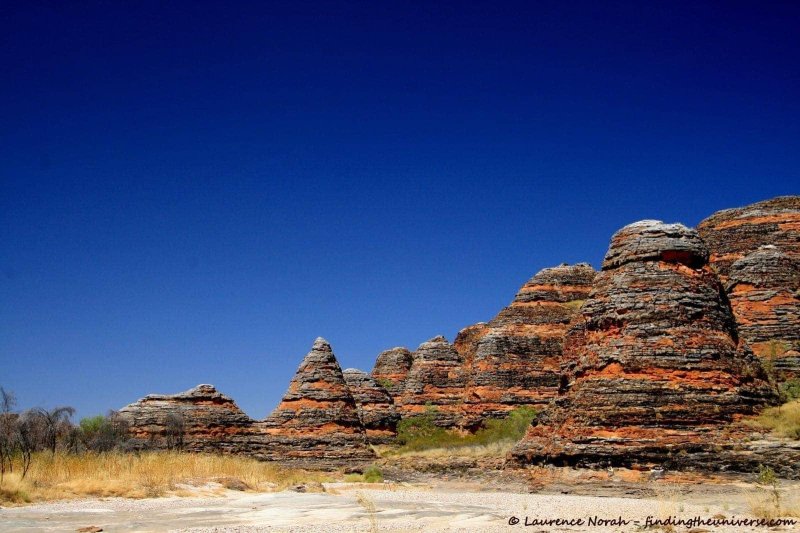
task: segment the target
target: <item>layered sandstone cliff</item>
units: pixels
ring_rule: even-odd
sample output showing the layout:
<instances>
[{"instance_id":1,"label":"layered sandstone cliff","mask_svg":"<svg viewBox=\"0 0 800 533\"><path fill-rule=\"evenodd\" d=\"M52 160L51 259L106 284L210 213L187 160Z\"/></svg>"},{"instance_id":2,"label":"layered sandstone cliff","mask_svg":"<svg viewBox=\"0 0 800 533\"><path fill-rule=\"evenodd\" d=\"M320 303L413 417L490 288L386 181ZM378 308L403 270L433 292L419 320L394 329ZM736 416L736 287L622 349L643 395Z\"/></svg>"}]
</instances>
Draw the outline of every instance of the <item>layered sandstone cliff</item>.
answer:
<instances>
[{"instance_id":1,"label":"layered sandstone cliff","mask_svg":"<svg viewBox=\"0 0 800 533\"><path fill-rule=\"evenodd\" d=\"M278 408L264 422L253 421L228 397L206 384L176 395L150 395L122 409L135 446L243 453L264 459L326 468L367 461L374 457L368 445L392 442L399 418L430 412L437 426L470 430L523 404L545 410L511 456L518 462L570 464L655 464L684 467L751 470L768 463L785 476L800 476L800 445L765 437L758 439L737 421L776 400L776 391L763 366L780 379L800 378L800 197L784 197L717 213L702 222L695 231L678 224L644 221L626 226L614 235L599 275L588 264L564 265L540 271L521 288L514 300L493 319L461 330L452 345L443 337L434 337L413 352L401 347L381 352L370 375L351 368L343 373L328 343L319 338L300 366ZM764 360L764 366L753 356L750 347Z\"/></svg>"},{"instance_id":2,"label":"layered sandstone cliff","mask_svg":"<svg viewBox=\"0 0 800 533\"><path fill-rule=\"evenodd\" d=\"M379 354L371 374L374 379L393 397L397 396L405 389L405 381L407 377L413 361L413 357L410 351L404 347L396 347Z\"/></svg>"},{"instance_id":3,"label":"layered sandstone cliff","mask_svg":"<svg viewBox=\"0 0 800 533\"><path fill-rule=\"evenodd\" d=\"M755 357L738 338L733 315L717 277L708 265L708 249L695 231L678 224L644 221L621 228L613 237L600 274L594 279L594 288L581 309L582 318L568 334L565 370L565 394L543 415L511 454L519 463L548 462L559 464L667 464L675 467L686 457L696 457L733 446L734 438L721 436L731 423L777 400L776 392ZM706 457L704 466L713 468L715 464Z\"/></svg>"},{"instance_id":4,"label":"layered sandstone cliff","mask_svg":"<svg viewBox=\"0 0 800 533\"><path fill-rule=\"evenodd\" d=\"M463 425L475 427L488 418L499 418L518 406L542 407L558 395L561 374L560 369L564 337L570 323L578 314L579 308L588 296L596 273L590 265L583 263L571 266L562 265L540 271L522 287L511 304L505 308L490 322L469 327L460 332L455 343L465 362L467 381Z\"/></svg>"},{"instance_id":5,"label":"layered sandstone cliff","mask_svg":"<svg viewBox=\"0 0 800 533\"><path fill-rule=\"evenodd\" d=\"M219 392L212 385L202 384L184 392L172 395L151 394L119 410L120 417L127 423L134 448L177 448L193 451L218 451L234 453L258 447L259 432L254 423L234 402L231 398Z\"/></svg>"},{"instance_id":6,"label":"layered sandstone cliff","mask_svg":"<svg viewBox=\"0 0 800 533\"><path fill-rule=\"evenodd\" d=\"M785 196L763 201L743 207L720 211L703 220L697 227L698 232L710 249L710 263L718 272L721 278L726 281L731 267L734 262L755 251L763 245L773 245L787 255L800 260L800 196Z\"/></svg>"},{"instance_id":7,"label":"layered sandstone cliff","mask_svg":"<svg viewBox=\"0 0 800 533\"><path fill-rule=\"evenodd\" d=\"M442 336L437 336L421 344L412 355L412 363L404 383L404 387L395 399L398 411L403 418L419 415L428 412L432 415L434 423L443 427L454 427L460 425L463 409L464 389L466 382L463 361L456 349Z\"/></svg>"},{"instance_id":8,"label":"layered sandstone cliff","mask_svg":"<svg viewBox=\"0 0 800 533\"><path fill-rule=\"evenodd\" d=\"M394 402L386 390L378 384L376 380L368 374L360 370L350 368L343 372L344 379L355 401L359 418L364 428L368 442L372 444L385 444L393 441L396 435L396 425L400 418L395 407Z\"/></svg>"},{"instance_id":9,"label":"layered sandstone cliff","mask_svg":"<svg viewBox=\"0 0 800 533\"><path fill-rule=\"evenodd\" d=\"M739 333L773 370L779 380L800 378L800 359L795 348L800 347L800 263L774 246L767 244L733 263L730 268L726 288L737 323Z\"/></svg>"},{"instance_id":10,"label":"layered sandstone cliff","mask_svg":"<svg viewBox=\"0 0 800 533\"><path fill-rule=\"evenodd\" d=\"M770 367L775 366L775 375L780 381L800 376L800 359L796 354L800 346L800 285L797 274L800 261L800 196L786 196L760 202L740 208L723 210L702 221L698 226L698 231L711 250L710 261L725 283L741 335L751 346L755 353L763 358Z\"/></svg>"},{"instance_id":11,"label":"layered sandstone cliff","mask_svg":"<svg viewBox=\"0 0 800 533\"><path fill-rule=\"evenodd\" d=\"M279 405L260 425L269 440L267 445L258 455L262 458L286 462L291 461L319 466L334 466L373 459L374 455L367 443L364 429L359 418L356 403L346 383L340 366L329 343L319 337L300 365Z\"/></svg>"}]
</instances>

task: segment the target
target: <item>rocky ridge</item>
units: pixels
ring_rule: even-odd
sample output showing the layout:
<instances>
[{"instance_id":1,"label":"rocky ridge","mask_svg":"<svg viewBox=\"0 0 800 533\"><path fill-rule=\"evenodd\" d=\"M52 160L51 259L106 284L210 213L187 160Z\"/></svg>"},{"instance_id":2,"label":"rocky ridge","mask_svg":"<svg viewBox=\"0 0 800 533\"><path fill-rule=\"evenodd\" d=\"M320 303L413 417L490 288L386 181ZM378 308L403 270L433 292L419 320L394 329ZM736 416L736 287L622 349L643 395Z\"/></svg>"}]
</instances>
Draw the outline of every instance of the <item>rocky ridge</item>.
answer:
<instances>
[{"instance_id":1,"label":"rocky ridge","mask_svg":"<svg viewBox=\"0 0 800 533\"><path fill-rule=\"evenodd\" d=\"M384 388L393 398L401 393L405 387L405 382L413 362L413 357L411 352L405 347L396 347L379 354L371 374L378 384Z\"/></svg>"},{"instance_id":2,"label":"rocky ridge","mask_svg":"<svg viewBox=\"0 0 800 533\"><path fill-rule=\"evenodd\" d=\"M392 442L396 434L396 426L400 418L392 398L384 388L380 386L372 376L360 370L351 368L343 372L344 379L355 401L360 421L364 428L367 440L370 444L386 444Z\"/></svg>"},{"instance_id":3,"label":"rocky ridge","mask_svg":"<svg viewBox=\"0 0 800 533\"><path fill-rule=\"evenodd\" d=\"M466 383L465 371L462 358L453 345L443 336L437 336L421 344L412 355L412 364L405 380L403 390L394 398L398 411L403 418L419 415L427 412L431 414L435 424L444 427L455 427L459 424L462 413L464 387Z\"/></svg>"},{"instance_id":4,"label":"rocky ridge","mask_svg":"<svg viewBox=\"0 0 800 533\"><path fill-rule=\"evenodd\" d=\"M258 440L258 431L253 422L235 403L231 398L217 391L212 385L202 384L187 391L172 395L151 394L119 410L118 415L127 423L134 448L181 448L191 451L210 451L235 452L252 449L251 445Z\"/></svg>"},{"instance_id":5,"label":"rocky ridge","mask_svg":"<svg viewBox=\"0 0 800 533\"><path fill-rule=\"evenodd\" d=\"M744 207L722 210L705 219L698 225L697 230L710 249L710 263L716 270L721 278L726 282L731 267L736 261L766 245L773 245L787 255L800 260L800 196L783 196L755 203Z\"/></svg>"},{"instance_id":6,"label":"rocky ridge","mask_svg":"<svg viewBox=\"0 0 800 533\"><path fill-rule=\"evenodd\" d=\"M520 463L550 462L558 464L607 464L631 466L637 464L675 464L685 454L706 454L711 468L713 453L734 440L721 437L731 423L777 401L777 393L758 362L744 343L740 344L733 315L719 281L707 262L709 251L697 232L678 224L644 221L625 226L612 237L611 244L590 296L581 309L582 320L568 334L569 351L563 369L567 386L555 406L543 414L511 454Z\"/></svg>"},{"instance_id":7,"label":"rocky ridge","mask_svg":"<svg viewBox=\"0 0 800 533\"><path fill-rule=\"evenodd\" d=\"M317 338L310 352L305 356L279 405L263 422L261 427L269 439L269 446L258 455L264 459L321 464L333 466L350 462L368 461L374 458L374 454L368 446L365 431L358 414L357 406L330 345L325 339Z\"/></svg>"},{"instance_id":8,"label":"rocky ridge","mask_svg":"<svg viewBox=\"0 0 800 533\"><path fill-rule=\"evenodd\" d=\"M744 207L719 211L698 224L698 231L711 250L710 261L724 283L742 336L757 354L775 369L775 377L780 380L792 379L800 376L800 284L797 273L800 263L800 196L786 196L760 202Z\"/></svg>"},{"instance_id":9,"label":"rocky ridge","mask_svg":"<svg viewBox=\"0 0 800 533\"><path fill-rule=\"evenodd\" d=\"M457 336L455 346L465 361L467 380L462 426L477 427L486 419L503 417L508 411L521 406L529 406L540 409L557 396L560 387L563 340L570 323L578 314L578 310L590 292L596 272L589 264L583 263L571 266L566 264L542 270L530 279L519 291L511 304L489 322L465 328Z\"/></svg>"},{"instance_id":10,"label":"rocky ridge","mask_svg":"<svg viewBox=\"0 0 800 533\"><path fill-rule=\"evenodd\" d=\"M739 333L775 372L776 377L780 380L800 378L800 359L795 348L800 347L800 263L774 246L766 245L731 264L726 289L738 326Z\"/></svg>"},{"instance_id":11,"label":"rocky ridge","mask_svg":"<svg viewBox=\"0 0 800 533\"><path fill-rule=\"evenodd\" d=\"M509 306L491 320L461 329L452 344L440 336L421 344L415 352L399 347L380 353L370 375L351 368L343 373L328 343L319 338L301 365L279 407L264 421L252 421L228 398L206 384L176 395L151 395L122 409L138 447L172 447L176 420L181 420L185 449L249 454L265 459L331 467L373 460L368 445L392 442L398 420L430 411L437 425L471 431L487 419L500 417L521 404L545 410L512 455L516 463L613 464L646 464L750 470L761 460L782 465L784 475L800 472L784 465L800 465L800 447L768 438L757 440L738 421L775 401L775 389L748 345L769 364L779 379L796 378L800 364L799 323L800 197L783 197L711 215L693 231L681 225L641 220L615 233L599 274L587 264L563 265L540 271L523 286Z\"/></svg>"}]
</instances>

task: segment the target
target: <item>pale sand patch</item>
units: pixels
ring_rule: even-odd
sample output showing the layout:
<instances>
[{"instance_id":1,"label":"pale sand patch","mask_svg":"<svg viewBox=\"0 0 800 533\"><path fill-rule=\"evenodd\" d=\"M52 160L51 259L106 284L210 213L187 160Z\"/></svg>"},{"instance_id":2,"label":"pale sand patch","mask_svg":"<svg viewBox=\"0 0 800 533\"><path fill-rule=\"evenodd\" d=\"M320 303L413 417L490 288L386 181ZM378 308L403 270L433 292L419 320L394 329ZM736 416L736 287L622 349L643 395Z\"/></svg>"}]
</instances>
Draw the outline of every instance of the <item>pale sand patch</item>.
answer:
<instances>
[{"instance_id":1,"label":"pale sand patch","mask_svg":"<svg viewBox=\"0 0 800 533\"><path fill-rule=\"evenodd\" d=\"M73 531L86 526L99 526L110 532L156 531L190 531L194 533L217 531L247 532L266 531L286 531L334 533L340 531L604 531L613 532L642 531L638 525L595 527L523 527L524 519L584 518L596 516L606 519L622 518L643 522L648 515L660 518L676 515L682 518L724 516L731 518L749 516L746 503L740 497L727 501L704 502L694 496L666 493L655 498L637 498L466 491L460 486L449 490L447 486L423 487L388 485L375 489L363 484L338 484L328 487L337 493L245 493L227 490L221 497L187 498L172 497L136 500L114 498L55 502L0 510L0 529L5 532L29 531ZM711 531L768 531L767 528L706 528ZM509 527L508 522L513 515L523 523ZM781 531L793 531L790 526Z\"/></svg>"}]
</instances>

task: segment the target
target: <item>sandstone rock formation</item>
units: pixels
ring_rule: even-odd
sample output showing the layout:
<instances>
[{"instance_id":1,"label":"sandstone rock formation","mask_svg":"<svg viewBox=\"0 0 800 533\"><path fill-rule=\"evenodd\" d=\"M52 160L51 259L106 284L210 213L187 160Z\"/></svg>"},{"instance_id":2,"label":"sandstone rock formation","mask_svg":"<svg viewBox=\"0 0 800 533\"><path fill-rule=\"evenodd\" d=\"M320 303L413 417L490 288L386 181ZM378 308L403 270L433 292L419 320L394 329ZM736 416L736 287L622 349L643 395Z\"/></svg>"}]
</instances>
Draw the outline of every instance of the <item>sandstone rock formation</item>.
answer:
<instances>
[{"instance_id":1,"label":"sandstone rock formation","mask_svg":"<svg viewBox=\"0 0 800 533\"><path fill-rule=\"evenodd\" d=\"M698 232L711 251L710 262L725 282L733 263L764 245L774 245L790 257L800 260L800 196L784 196L760 202L743 207L719 211L701 222L698 226Z\"/></svg>"},{"instance_id":2,"label":"sandstone rock formation","mask_svg":"<svg viewBox=\"0 0 800 533\"><path fill-rule=\"evenodd\" d=\"M777 378L781 380L800 377L800 358L794 348L800 346L800 263L772 245L766 245L733 263L728 272L727 292L738 326L739 333L758 354L767 360L768 364L774 368Z\"/></svg>"},{"instance_id":3,"label":"sandstone rock formation","mask_svg":"<svg viewBox=\"0 0 800 533\"><path fill-rule=\"evenodd\" d=\"M190 451L204 451L240 452L252 447L258 440L258 431L253 422L234 402L231 398L219 392L211 385L202 384L182 393L171 395L151 394L119 410L119 416L127 422L134 446L138 448L180 448Z\"/></svg>"},{"instance_id":4,"label":"sandstone rock formation","mask_svg":"<svg viewBox=\"0 0 800 533\"><path fill-rule=\"evenodd\" d=\"M456 427L461 421L465 381L462 358L452 345L441 335L421 344L413 354L413 361L407 376L404 389L395 399L398 411L404 419L430 411L433 416L434 423L443 427Z\"/></svg>"},{"instance_id":5,"label":"sandstone rock formation","mask_svg":"<svg viewBox=\"0 0 800 533\"><path fill-rule=\"evenodd\" d=\"M570 320L575 318L582 303L588 296L596 273L590 265L582 263L571 266L565 264L540 271L521 288L512 303L487 324L479 324L462 330L456 340L456 345L466 363L468 380L466 392L464 425L474 427L487 418L499 418L514 408L525 405L541 408L558 395L563 342Z\"/></svg>"},{"instance_id":6,"label":"sandstone rock formation","mask_svg":"<svg viewBox=\"0 0 800 533\"><path fill-rule=\"evenodd\" d=\"M407 348L401 347L396 347L383 352L377 357L376 362L371 374L378 384L384 388L393 398L399 395L405 389L405 381L412 364L413 358L411 353Z\"/></svg>"},{"instance_id":7,"label":"sandstone rock formation","mask_svg":"<svg viewBox=\"0 0 800 533\"><path fill-rule=\"evenodd\" d=\"M400 418L395 408L393 400L386 390L377 383L369 374L357 369L346 369L343 374L346 383L355 401L359 418L365 430L367 441L372 444L385 444L392 441L396 435L396 425Z\"/></svg>"},{"instance_id":8,"label":"sandstone rock formation","mask_svg":"<svg viewBox=\"0 0 800 533\"><path fill-rule=\"evenodd\" d=\"M722 438L730 423L776 400L776 393L755 357L738 338L733 316L717 277L707 264L708 249L695 231L678 224L644 221L621 228L613 237L600 274L594 279L594 288L581 309L582 320L568 332L565 372L567 384L565 394L539 419L511 454L521 463L540 462L632 465L653 463L677 466L684 454L706 454L707 462L697 467L719 467L710 459L735 444L735 438Z\"/></svg>"},{"instance_id":9,"label":"sandstone rock formation","mask_svg":"<svg viewBox=\"0 0 800 533\"><path fill-rule=\"evenodd\" d=\"M702 221L698 226L698 231L711 250L710 261L725 283L742 336L759 356L768 360L775 357L776 378L781 379L796 377L800 371L800 360L795 356L800 330L798 303L800 287L796 273L800 259L800 196L786 196L760 202L740 208L723 210Z\"/></svg>"},{"instance_id":10,"label":"sandstone rock formation","mask_svg":"<svg viewBox=\"0 0 800 533\"><path fill-rule=\"evenodd\" d=\"M346 383L340 366L334 355L329 343L319 337L314 343L312 350L305 356L280 404L261 425L269 439L267 445L259 456L266 459L333 467L343 464L369 460L375 457L366 441L364 430L359 418L355 401Z\"/></svg>"}]
</instances>

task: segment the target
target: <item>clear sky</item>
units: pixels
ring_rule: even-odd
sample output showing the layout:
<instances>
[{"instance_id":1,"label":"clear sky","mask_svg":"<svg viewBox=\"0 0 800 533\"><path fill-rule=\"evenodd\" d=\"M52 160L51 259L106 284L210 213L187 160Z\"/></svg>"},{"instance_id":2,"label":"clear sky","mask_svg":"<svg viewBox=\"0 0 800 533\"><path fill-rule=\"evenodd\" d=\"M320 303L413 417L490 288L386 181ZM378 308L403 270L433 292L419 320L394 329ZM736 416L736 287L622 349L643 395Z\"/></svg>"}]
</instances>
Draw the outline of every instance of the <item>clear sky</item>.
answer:
<instances>
[{"instance_id":1,"label":"clear sky","mask_svg":"<svg viewBox=\"0 0 800 533\"><path fill-rule=\"evenodd\" d=\"M82 417L118 408L151 392L174 392L211 382L258 419L272 411L316 335L328 338L343 367L370 369L378 352L397 345L414 346L440 333L452 340L460 327L491 318L537 270L563 262L600 262L613 231L630 222L647 217L694 225L712 212L800 190L800 5L796 2L571 2L182 2L58 1L3 2L0 16L0 385L17 393L21 407L73 405Z\"/></svg>"}]
</instances>

